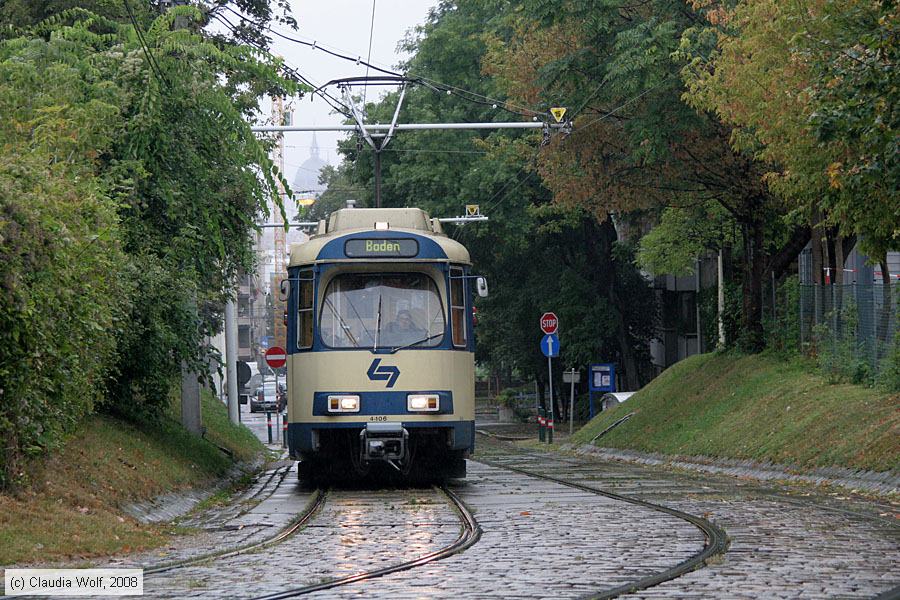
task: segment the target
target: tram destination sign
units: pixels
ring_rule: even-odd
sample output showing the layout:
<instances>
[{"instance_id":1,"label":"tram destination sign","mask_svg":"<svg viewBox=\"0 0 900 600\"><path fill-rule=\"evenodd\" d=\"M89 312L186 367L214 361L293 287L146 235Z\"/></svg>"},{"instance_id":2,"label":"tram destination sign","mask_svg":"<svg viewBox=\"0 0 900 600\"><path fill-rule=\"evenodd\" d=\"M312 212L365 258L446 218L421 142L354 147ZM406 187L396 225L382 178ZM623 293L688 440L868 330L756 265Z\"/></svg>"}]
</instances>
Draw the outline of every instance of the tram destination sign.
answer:
<instances>
[{"instance_id":1,"label":"tram destination sign","mask_svg":"<svg viewBox=\"0 0 900 600\"><path fill-rule=\"evenodd\" d=\"M411 258L417 256L419 249L417 240L413 239L362 239L358 238L345 241L344 252L348 258L377 258L381 257L402 258Z\"/></svg>"}]
</instances>

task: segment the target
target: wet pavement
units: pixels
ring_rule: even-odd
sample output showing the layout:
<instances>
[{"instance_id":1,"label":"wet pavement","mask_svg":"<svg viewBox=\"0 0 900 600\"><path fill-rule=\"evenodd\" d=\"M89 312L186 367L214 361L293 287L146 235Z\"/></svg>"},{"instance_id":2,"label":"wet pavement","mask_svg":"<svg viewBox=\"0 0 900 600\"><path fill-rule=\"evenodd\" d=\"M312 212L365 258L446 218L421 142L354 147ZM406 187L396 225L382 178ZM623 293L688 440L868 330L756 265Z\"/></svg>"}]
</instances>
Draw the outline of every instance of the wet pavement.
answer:
<instances>
[{"instance_id":1,"label":"wet pavement","mask_svg":"<svg viewBox=\"0 0 900 600\"><path fill-rule=\"evenodd\" d=\"M697 526L675 516L507 469L513 467L668 506L710 520L726 532L729 542L726 552L694 571L625 596L637 598L873 598L900 586L900 521L896 505L810 487L789 487L726 476L690 473L661 466L631 464L592 457L531 451L479 435L476 459L468 463L468 478L450 486L474 514L483 532L480 541L460 554L405 571L312 594L317 597L442 598L574 598L590 596L664 572L702 551L707 539ZM459 516L439 489L341 489L328 491L324 505L301 530L276 545L146 576L144 589L147 596L166 598L214 598L255 597L411 560L452 544L461 533ZM306 511L313 493L297 483L296 466L286 462L268 472L228 502L182 521L200 532L160 551L116 561L121 566L167 563L266 541ZM243 414L244 420L265 441L265 416Z\"/></svg>"},{"instance_id":2,"label":"wet pavement","mask_svg":"<svg viewBox=\"0 0 900 600\"><path fill-rule=\"evenodd\" d=\"M510 452L509 446L483 441L482 451L495 463L523 468L669 506L710 520L726 530L730 543L726 554L701 569L628 596L638 598L871 598L900 586L900 523L896 506L807 488L780 487L728 477L713 477L630 464L559 455Z\"/></svg>"}]
</instances>

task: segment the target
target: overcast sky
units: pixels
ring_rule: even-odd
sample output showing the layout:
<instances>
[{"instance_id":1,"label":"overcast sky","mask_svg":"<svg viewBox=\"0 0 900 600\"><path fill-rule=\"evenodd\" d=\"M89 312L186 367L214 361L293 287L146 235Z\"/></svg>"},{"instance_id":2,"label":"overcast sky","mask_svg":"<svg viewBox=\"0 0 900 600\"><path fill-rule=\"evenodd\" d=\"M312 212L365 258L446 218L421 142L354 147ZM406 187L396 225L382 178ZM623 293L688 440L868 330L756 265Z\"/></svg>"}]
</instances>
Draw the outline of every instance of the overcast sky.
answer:
<instances>
[{"instance_id":1,"label":"overcast sky","mask_svg":"<svg viewBox=\"0 0 900 600\"><path fill-rule=\"evenodd\" d=\"M294 32L286 28L273 26L276 30L336 51L366 59L368 52L373 4L372 0L292 0L292 12L298 23L299 30ZM374 30L372 36L371 64L390 69L409 56L398 54L397 46L409 30L425 22L430 7L436 5L438 0L374 0ZM287 64L318 85L337 78L361 76L366 74L365 67L330 56L323 52L273 36L273 52L283 57ZM293 100L294 123L308 125L340 124L343 116L331 114L331 108L321 99L309 95L300 100ZM292 181L297 169L310 155L312 133L297 132L285 134L285 171L288 181ZM321 158L334 166L341 160L336 151L337 140L346 137L346 133L319 131L316 135ZM368 97L377 96L389 88L369 88ZM331 87L332 95L339 97L338 89Z\"/></svg>"}]
</instances>

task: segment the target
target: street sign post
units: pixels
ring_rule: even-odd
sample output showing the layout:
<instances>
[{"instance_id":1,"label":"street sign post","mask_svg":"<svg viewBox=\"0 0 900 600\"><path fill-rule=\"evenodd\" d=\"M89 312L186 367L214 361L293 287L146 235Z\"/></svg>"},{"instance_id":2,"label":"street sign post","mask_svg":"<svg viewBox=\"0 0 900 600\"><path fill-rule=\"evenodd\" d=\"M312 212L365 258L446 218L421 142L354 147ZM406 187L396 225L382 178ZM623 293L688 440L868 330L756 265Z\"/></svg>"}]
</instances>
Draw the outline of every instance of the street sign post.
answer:
<instances>
[{"instance_id":1,"label":"street sign post","mask_svg":"<svg viewBox=\"0 0 900 600\"><path fill-rule=\"evenodd\" d=\"M574 403L574 386L576 382L580 381L580 372L574 368L563 372L563 379L564 383L570 383L570 397L569 418L570 424L569 431L570 437L573 433Z\"/></svg>"},{"instance_id":2,"label":"street sign post","mask_svg":"<svg viewBox=\"0 0 900 600\"><path fill-rule=\"evenodd\" d=\"M555 413L553 399L552 358L558 356L560 347L559 339L556 333L558 329L559 322L555 313L551 312L545 312L540 319L540 325L541 329L545 334L540 344L542 352L548 359L549 386L550 418L547 427L547 442L552 444L553 438L554 419Z\"/></svg>"},{"instance_id":3,"label":"street sign post","mask_svg":"<svg viewBox=\"0 0 900 600\"><path fill-rule=\"evenodd\" d=\"M265 352L265 358L267 365L275 371L275 386L276 408L276 413L280 412L278 397L279 393L278 384L278 377L277 370L286 364L286 353L283 347L274 346ZM282 440L283 446L285 442L283 436Z\"/></svg>"}]
</instances>

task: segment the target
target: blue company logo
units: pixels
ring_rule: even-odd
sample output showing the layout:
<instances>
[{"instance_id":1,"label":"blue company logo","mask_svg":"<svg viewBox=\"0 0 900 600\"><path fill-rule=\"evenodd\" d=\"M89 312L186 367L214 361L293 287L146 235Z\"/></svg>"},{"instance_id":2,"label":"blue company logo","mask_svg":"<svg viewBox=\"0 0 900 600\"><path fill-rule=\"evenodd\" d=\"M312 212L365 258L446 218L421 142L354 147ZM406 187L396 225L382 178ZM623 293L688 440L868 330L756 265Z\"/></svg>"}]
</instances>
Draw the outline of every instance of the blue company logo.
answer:
<instances>
[{"instance_id":1,"label":"blue company logo","mask_svg":"<svg viewBox=\"0 0 900 600\"><path fill-rule=\"evenodd\" d=\"M381 358L375 358L371 364L367 372L368 378L373 381L383 380L387 381L386 387L389 388L393 387L400 374L399 368L395 366L379 366L381 362Z\"/></svg>"}]
</instances>

